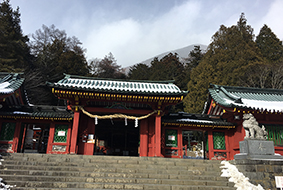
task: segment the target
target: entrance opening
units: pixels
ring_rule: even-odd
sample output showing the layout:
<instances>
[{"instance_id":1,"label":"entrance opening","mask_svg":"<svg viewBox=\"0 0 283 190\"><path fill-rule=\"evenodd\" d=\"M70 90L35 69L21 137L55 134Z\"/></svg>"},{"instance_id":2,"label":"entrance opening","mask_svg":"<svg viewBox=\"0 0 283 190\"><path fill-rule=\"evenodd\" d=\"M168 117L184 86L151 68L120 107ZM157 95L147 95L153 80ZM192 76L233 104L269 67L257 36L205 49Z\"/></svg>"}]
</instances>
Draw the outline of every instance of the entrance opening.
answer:
<instances>
[{"instance_id":1,"label":"entrance opening","mask_svg":"<svg viewBox=\"0 0 283 190\"><path fill-rule=\"evenodd\" d=\"M95 149L94 154L104 154L108 155L127 156L138 156L139 154L138 150L139 146L139 127L135 127L135 123L129 120L126 122L121 119L116 119L114 120L99 120L99 123L95 127Z\"/></svg>"},{"instance_id":2,"label":"entrance opening","mask_svg":"<svg viewBox=\"0 0 283 190\"><path fill-rule=\"evenodd\" d=\"M21 132L25 138L24 139L19 145L21 149L17 149L21 152L28 153L46 153L47 146L49 134L49 128L50 128L48 124L23 124Z\"/></svg>"},{"instance_id":3,"label":"entrance opening","mask_svg":"<svg viewBox=\"0 0 283 190\"><path fill-rule=\"evenodd\" d=\"M202 159L205 158L205 154L204 152L205 148L204 133L203 131L193 131L183 130L182 133L182 140L183 154L183 158L198 158Z\"/></svg>"}]
</instances>

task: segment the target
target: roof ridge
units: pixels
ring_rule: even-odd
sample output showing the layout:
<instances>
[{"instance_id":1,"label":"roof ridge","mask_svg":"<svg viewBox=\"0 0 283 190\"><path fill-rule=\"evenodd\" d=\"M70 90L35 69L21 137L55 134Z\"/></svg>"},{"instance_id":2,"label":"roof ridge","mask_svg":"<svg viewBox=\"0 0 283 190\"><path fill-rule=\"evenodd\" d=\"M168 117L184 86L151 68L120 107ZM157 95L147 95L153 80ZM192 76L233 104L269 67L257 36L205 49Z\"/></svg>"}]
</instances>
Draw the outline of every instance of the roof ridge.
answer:
<instances>
[{"instance_id":1,"label":"roof ridge","mask_svg":"<svg viewBox=\"0 0 283 190\"><path fill-rule=\"evenodd\" d=\"M176 81L174 80L158 81L141 80L136 80L120 79L106 78L90 77L86 76L72 75L64 73L65 77L65 78L61 80L72 78L72 77L75 78L82 79L99 80L112 81L129 82L137 82L154 83L171 84L172 82L172 84Z\"/></svg>"},{"instance_id":2,"label":"roof ridge","mask_svg":"<svg viewBox=\"0 0 283 190\"><path fill-rule=\"evenodd\" d=\"M258 92L265 93L279 93L283 95L283 89L279 89L265 88L250 87L236 86L229 86L223 85L209 84L215 87L216 88L221 88L221 87L223 88L229 93L227 90L231 90L232 92L233 88L235 90L239 90L244 91L242 90L252 93L260 93Z\"/></svg>"},{"instance_id":3,"label":"roof ridge","mask_svg":"<svg viewBox=\"0 0 283 190\"><path fill-rule=\"evenodd\" d=\"M238 97L230 93L222 86L220 86L220 90L227 96L232 99L235 103L243 103L241 99L241 97Z\"/></svg>"}]
</instances>

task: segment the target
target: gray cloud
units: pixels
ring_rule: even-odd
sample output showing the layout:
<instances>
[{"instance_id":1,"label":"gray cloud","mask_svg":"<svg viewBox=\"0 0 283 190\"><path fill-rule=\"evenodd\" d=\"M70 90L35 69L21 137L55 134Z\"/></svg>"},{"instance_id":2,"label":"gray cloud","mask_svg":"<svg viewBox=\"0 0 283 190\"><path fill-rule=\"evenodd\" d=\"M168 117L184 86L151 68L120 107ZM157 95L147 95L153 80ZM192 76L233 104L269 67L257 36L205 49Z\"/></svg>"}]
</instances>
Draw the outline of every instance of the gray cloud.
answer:
<instances>
[{"instance_id":1,"label":"gray cloud","mask_svg":"<svg viewBox=\"0 0 283 190\"><path fill-rule=\"evenodd\" d=\"M11 0L12 5L20 7L22 27L25 34L33 33L44 24L48 26L53 24L58 28L66 31L69 36L76 36L83 43L83 47L87 49L87 59L102 58L110 52L112 52L119 65L128 66L143 61L148 58L167 51L184 47L193 44L203 44L208 45L212 36L219 28L221 24L228 26L236 24L241 13L244 12L249 23L255 30L256 36L263 24L267 24L281 40L283 36L283 32L281 22L283 15L280 9L283 5L282 0L274 0L268 1L264 0L248 1L244 0L234 1L221 0L217 1L213 0L146 0L142 1L136 0L86 0L82 1L72 0L51 0L47 1L29 0Z\"/></svg>"}]
</instances>

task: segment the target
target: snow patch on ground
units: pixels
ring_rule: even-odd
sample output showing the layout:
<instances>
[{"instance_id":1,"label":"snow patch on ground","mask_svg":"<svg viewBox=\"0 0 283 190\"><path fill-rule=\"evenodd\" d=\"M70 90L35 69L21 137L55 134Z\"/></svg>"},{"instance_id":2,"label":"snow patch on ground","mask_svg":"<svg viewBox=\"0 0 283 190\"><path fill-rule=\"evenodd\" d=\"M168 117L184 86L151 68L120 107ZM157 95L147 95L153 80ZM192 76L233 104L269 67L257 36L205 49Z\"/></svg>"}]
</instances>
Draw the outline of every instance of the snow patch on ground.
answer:
<instances>
[{"instance_id":1,"label":"snow patch on ground","mask_svg":"<svg viewBox=\"0 0 283 190\"><path fill-rule=\"evenodd\" d=\"M256 186L250 183L248 178L243 175L243 173L239 172L235 165L230 164L228 161L222 161L221 164L225 165L220 167L220 168L224 168L220 171L222 172L221 177L228 177L230 182L234 182L236 184L233 186L237 188L237 190L264 190L262 186L259 184Z\"/></svg>"},{"instance_id":2,"label":"snow patch on ground","mask_svg":"<svg viewBox=\"0 0 283 190\"><path fill-rule=\"evenodd\" d=\"M15 185L11 186L13 185L7 185L7 183L2 180L4 179L0 178L0 190L11 190L9 189L15 187ZM0 165L2 165L2 162L0 162ZM3 159L0 160L3 161Z\"/></svg>"}]
</instances>

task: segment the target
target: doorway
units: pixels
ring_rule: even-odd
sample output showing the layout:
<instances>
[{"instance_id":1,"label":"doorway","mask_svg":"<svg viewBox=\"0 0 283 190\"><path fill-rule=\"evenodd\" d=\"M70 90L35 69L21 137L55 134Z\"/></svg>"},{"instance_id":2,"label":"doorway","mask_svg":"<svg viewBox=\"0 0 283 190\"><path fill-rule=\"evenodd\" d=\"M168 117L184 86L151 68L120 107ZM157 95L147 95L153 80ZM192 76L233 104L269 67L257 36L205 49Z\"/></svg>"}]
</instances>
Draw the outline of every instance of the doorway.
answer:
<instances>
[{"instance_id":1,"label":"doorway","mask_svg":"<svg viewBox=\"0 0 283 190\"><path fill-rule=\"evenodd\" d=\"M195 158L204 159L205 157L205 142L204 133L203 131L191 130L183 130L182 133L182 144L183 154L183 158Z\"/></svg>"},{"instance_id":2,"label":"doorway","mask_svg":"<svg viewBox=\"0 0 283 190\"><path fill-rule=\"evenodd\" d=\"M19 151L25 153L46 153L48 141L49 134L49 130L50 128L48 124L24 124L23 126L22 124L21 134L23 134L24 138L20 143L19 145L20 147Z\"/></svg>"},{"instance_id":3,"label":"doorway","mask_svg":"<svg viewBox=\"0 0 283 190\"><path fill-rule=\"evenodd\" d=\"M95 127L95 149L94 154L116 155L119 156L138 156L139 154L138 150L139 146L139 138L140 136L139 131L139 127L135 127L135 123L133 121L129 121L125 122L126 120L118 119L108 120L100 120L98 124Z\"/></svg>"}]
</instances>

